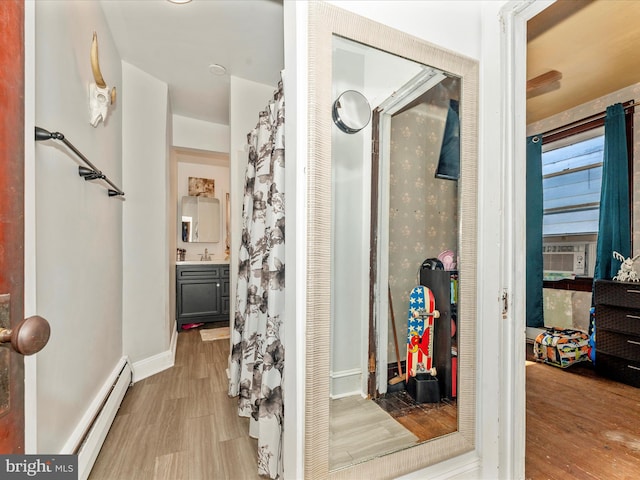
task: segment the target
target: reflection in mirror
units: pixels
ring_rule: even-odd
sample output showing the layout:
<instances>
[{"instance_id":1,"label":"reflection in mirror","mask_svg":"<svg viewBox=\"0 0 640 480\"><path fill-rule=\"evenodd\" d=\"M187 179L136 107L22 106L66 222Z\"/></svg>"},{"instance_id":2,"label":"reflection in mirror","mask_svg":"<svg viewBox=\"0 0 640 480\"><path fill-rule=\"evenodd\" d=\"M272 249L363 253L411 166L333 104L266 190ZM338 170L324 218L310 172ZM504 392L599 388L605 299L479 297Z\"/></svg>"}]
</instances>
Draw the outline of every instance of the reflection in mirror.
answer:
<instances>
[{"instance_id":1,"label":"reflection in mirror","mask_svg":"<svg viewBox=\"0 0 640 480\"><path fill-rule=\"evenodd\" d=\"M199 196L183 196L181 204L181 237L183 242L200 243L216 243L220 241L220 206L219 199L215 198Z\"/></svg>"},{"instance_id":2,"label":"reflection in mirror","mask_svg":"<svg viewBox=\"0 0 640 480\"><path fill-rule=\"evenodd\" d=\"M339 95L333 105L332 112L334 122L339 129L346 133L356 133L366 127L370 120L371 116L371 111L369 103L364 95L354 90L349 90Z\"/></svg>"},{"instance_id":3,"label":"reflection in mirror","mask_svg":"<svg viewBox=\"0 0 640 480\"><path fill-rule=\"evenodd\" d=\"M342 126L332 129L332 285L330 443L330 469L338 469L418 444L457 431L456 313L458 272L453 270L458 246L458 184L441 179L457 179L460 162L458 108L460 78L438 70L334 35L333 40L333 94L349 87L362 92L375 110L372 126L354 136L344 136ZM436 318L416 303L417 297L409 293L420 284L427 286L426 301L431 296L440 317ZM434 270L421 268L428 258L435 258ZM446 258L447 271L439 257Z\"/></svg>"}]
</instances>

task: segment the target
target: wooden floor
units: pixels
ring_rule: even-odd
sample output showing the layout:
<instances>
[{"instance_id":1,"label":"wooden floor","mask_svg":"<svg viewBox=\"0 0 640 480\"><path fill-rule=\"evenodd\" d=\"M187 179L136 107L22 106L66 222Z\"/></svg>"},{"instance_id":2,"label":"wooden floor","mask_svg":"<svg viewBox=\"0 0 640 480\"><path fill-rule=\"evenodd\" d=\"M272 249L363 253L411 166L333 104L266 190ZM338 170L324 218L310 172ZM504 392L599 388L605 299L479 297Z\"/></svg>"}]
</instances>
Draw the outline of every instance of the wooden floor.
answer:
<instances>
[{"instance_id":1,"label":"wooden floor","mask_svg":"<svg viewBox=\"0 0 640 480\"><path fill-rule=\"evenodd\" d=\"M179 333L175 367L136 383L127 393L90 475L90 480L167 480L258 479L257 470L257 441L248 436L248 419L237 416L237 399L227 397L228 384L226 374L229 340L202 342L198 329Z\"/></svg>"},{"instance_id":2,"label":"wooden floor","mask_svg":"<svg viewBox=\"0 0 640 480\"><path fill-rule=\"evenodd\" d=\"M237 417L237 399L228 397L226 372L229 341L202 342L198 329L179 333L175 367L136 383L127 393L90 476L90 480L161 480L257 479L257 442L248 436L248 419ZM640 478L640 389L598 377L589 363L582 363L565 370L542 364L526 366L527 394L526 479L607 480ZM438 405L424 404L420 410L396 408L389 412L399 423L411 419L416 425L424 425L426 421L412 418L416 413L427 418L436 407L449 414L438 417L455 419L455 405ZM404 425L422 440L424 436L415 425ZM452 428L444 426L441 435Z\"/></svg>"},{"instance_id":3,"label":"wooden floor","mask_svg":"<svg viewBox=\"0 0 640 480\"><path fill-rule=\"evenodd\" d=\"M596 480L640 479L640 389L615 382L598 376L590 363L584 361L565 370L537 362L526 366L526 426L526 455L525 466L527 479Z\"/></svg>"},{"instance_id":4,"label":"wooden floor","mask_svg":"<svg viewBox=\"0 0 640 480\"><path fill-rule=\"evenodd\" d=\"M405 390L388 394L376 399L376 403L387 412L398 422L417 437L419 442L430 440L453 432L457 430L457 403L455 399L444 399L437 403L417 403Z\"/></svg>"}]
</instances>

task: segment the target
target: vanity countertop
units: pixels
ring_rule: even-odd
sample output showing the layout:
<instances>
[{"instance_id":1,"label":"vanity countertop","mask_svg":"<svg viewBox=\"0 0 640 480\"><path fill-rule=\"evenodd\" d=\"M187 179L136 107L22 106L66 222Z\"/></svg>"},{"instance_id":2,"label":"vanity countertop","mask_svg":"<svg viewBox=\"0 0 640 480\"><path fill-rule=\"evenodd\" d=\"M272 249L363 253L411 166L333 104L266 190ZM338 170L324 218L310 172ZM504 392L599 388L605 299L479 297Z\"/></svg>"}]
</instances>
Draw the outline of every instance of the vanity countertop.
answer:
<instances>
[{"instance_id":1,"label":"vanity countertop","mask_svg":"<svg viewBox=\"0 0 640 480\"><path fill-rule=\"evenodd\" d=\"M208 265L225 264L229 264L229 260L227 259L212 259L214 260L206 261L193 260L185 261L176 261L176 265Z\"/></svg>"}]
</instances>

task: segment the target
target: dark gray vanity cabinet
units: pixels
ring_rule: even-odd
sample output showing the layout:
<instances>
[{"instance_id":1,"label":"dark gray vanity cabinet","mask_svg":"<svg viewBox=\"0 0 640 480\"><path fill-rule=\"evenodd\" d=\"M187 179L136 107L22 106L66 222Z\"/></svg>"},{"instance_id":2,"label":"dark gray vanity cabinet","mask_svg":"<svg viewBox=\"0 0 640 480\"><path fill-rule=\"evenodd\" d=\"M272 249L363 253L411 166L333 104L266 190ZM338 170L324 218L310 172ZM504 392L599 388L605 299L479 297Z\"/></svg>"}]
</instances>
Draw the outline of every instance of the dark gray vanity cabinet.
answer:
<instances>
[{"instance_id":1,"label":"dark gray vanity cabinet","mask_svg":"<svg viewBox=\"0 0 640 480\"><path fill-rule=\"evenodd\" d=\"M181 330L183 325L193 323L210 323L214 322L220 326L229 325L230 302L229 297L229 264L189 264L189 265L176 265L176 309L177 329Z\"/></svg>"}]
</instances>

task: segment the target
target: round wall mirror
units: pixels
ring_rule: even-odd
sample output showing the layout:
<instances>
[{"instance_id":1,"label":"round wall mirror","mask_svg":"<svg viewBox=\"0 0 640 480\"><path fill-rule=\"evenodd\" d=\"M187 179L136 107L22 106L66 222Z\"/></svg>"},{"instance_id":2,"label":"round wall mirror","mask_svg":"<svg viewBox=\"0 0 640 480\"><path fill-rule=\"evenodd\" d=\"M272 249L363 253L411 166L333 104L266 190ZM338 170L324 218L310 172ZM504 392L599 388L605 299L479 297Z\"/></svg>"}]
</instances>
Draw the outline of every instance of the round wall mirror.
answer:
<instances>
[{"instance_id":1,"label":"round wall mirror","mask_svg":"<svg viewBox=\"0 0 640 480\"><path fill-rule=\"evenodd\" d=\"M349 90L342 93L336 100L333 105L332 113L334 122L341 131L351 134L361 131L369 122L371 117L371 109L368 101L364 95L354 90Z\"/></svg>"}]
</instances>

